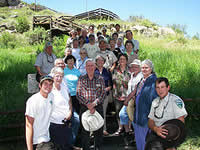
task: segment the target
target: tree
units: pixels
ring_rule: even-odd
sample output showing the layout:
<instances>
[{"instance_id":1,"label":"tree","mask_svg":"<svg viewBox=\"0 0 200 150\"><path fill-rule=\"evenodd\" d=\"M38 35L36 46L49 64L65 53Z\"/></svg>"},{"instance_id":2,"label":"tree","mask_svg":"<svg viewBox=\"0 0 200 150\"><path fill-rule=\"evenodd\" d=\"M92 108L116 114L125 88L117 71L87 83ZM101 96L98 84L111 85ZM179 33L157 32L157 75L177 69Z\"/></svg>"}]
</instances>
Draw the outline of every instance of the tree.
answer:
<instances>
[{"instance_id":1,"label":"tree","mask_svg":"<svg viewBox=\"0 0 200 150\"><path fill-rule=\"evenodd\" d=\"M200 40L200 36L198 32L191 38L194 40Z\"/></svg>"},{"instance_id":2,"label":"tree","mask_svg":"<svg viewBox=\"0 0 200 150\"><path fill-rule=\"evenodd\" d=\"M169 27L173 29L176 33L183 34L187 34L186 29L187 29L187 25L173 24L171 25L166 25Z\"/></svg>"},{"instance_id":3,"label":"tree","mask_svg":"<svg viewBox=\"0 0 200 150\"><path fill-rule=\"evenodd\" d=\"M25 17L19 17L18 19L17 17L17 21L16 28L17 32L22 33L27 32L30 28L30 26L27 18Z\"/></svg>"}]
</instances>

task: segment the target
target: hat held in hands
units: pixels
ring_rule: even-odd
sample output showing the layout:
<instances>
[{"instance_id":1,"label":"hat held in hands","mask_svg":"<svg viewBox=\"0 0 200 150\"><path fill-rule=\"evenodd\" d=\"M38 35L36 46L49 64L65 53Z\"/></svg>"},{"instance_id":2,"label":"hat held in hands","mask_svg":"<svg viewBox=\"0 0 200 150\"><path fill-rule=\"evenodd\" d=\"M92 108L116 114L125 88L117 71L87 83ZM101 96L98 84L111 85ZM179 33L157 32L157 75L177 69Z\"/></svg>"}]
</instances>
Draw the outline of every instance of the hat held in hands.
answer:
<instances>
[{"instance_id":1,"label":"hat held in hands","mask_svg":"<svg viewBox=\"0 0 200 150\"><path fill-rule=\"evenodd\" d=\"M82 124L85 130L88 131L95 131L101 128L104 124L104 120L100 114L96 111L92 114L91 115L90 110L85 111L82 115Z\"/></svg>"}]
</instances>

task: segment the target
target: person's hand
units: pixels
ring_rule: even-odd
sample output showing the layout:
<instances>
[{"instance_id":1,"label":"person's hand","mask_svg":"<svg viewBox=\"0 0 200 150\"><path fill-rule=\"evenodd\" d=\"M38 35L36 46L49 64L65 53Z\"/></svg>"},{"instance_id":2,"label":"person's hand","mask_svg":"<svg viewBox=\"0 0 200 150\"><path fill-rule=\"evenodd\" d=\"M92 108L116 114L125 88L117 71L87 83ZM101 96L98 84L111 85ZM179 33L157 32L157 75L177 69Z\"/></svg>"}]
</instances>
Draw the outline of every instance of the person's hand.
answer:
<instances>
[{"instance_id":1,"label":"person's hand","mask_svg":"<svg viewBox=\"0 0 200 150\"><path fill-rule=\"evenodd\" d=\"M93 114L95 113L95 108L91 109L90 108L90 113Z\"/></svg>"},{"instance_id":2,"label":"person's hand","mask_svg":"<svg viewBox=\"0 0 200 150\"><path fill-rule=\"evenodd\" d=\"M105 87L106 92L111 90L111 87L107 87L106 89Z\"/></svg>"},{"instance_id":3,"label":"person's hand","mask_svg":"<svg viewBox=\"0 0 200 150\"><path fill-rule=\"evenodd\" d=\"M94 108L96 105L96 103L94 102L92 103L87 104L87 107L89 110Z\"/></svg>"},{"instance_id":4,"label":"person's hand","mask_svg":"<svg viewBox=\"0 0 200 150\"><path fill-rule=\"evenodd\" d=\"M165 125L159 127L155 127L154 129L154 132L159 136L163 138L166 138L166 135L168 135L168 130L163 128L164 126Z\"/></svg>"},{"instance_id":5,"label":"person's hand","mask_svg":"<svg viewBox=\"0 0 200 150\"><path fill-rule=\"evenodd\" d=\"M127 106L128 106L128 102L130 102L126 99L125 98L124 105Z\"/></svg>"},{"instance_id":6,"label":"person's hand","mask_svg":"<svg viewBox=\"0 0 200 150\"><path fill-rule=\"evenodd\" d=\"M70 120L72 116L72 113L71 110L65 118L65 120Z\"/></svg>"}]
</instances>

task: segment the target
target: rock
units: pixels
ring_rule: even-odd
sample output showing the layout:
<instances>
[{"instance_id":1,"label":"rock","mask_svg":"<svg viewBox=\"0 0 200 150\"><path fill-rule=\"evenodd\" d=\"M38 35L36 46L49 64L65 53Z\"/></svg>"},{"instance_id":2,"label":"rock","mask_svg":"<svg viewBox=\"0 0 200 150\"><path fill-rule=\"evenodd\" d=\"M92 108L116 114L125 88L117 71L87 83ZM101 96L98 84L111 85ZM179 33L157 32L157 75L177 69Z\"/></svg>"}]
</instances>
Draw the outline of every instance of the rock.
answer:
<instances>
[{"instance_id":1,"label":"rock","mask_svg":"<svg viewBox=\"0 0 200 150\"><path fill-rule=\"evenodd\" d=\"M6 19L6 17L2 15L1 17L0 15L0 18L5 19Z\"/></svg>"},{"instance_id":2,"label":"rock","mask_svg":"<svg viewBox=\"0 0 200 150\"><path fill-rule=\"evenodd\" d=\"M172 28L166 27L159 27L158 29L158 33L162 35L165 35L170 34L175 35L176 34L174 30Z\"/></svg>"},{"instance_id":3,"label":"rock","mask_svg":"<svg viewBox=\"0 0 200 150\"><path fill-rule=\"evenodd\" d=\"M132 27L131 26L131 30L136 31L142 34L142 33L146 32L147 28L148 27L137 25Z\"/></svg>"},{"instance_id":4,"label":"rock","mask_svg":"<svg viewBox=\"0 0 200 150\"><path fill-rule=\"evenodd\" d=\"M2 24L1 26L0 24L0 28L3 29L7 29L7 25L6 24Z\"/></svg>"},{"instance_id":5,"label":"rock","mask_svg":"<svg viewBox=\"0 0 200 150\"><path fill-rule=\"evenodd\" d=\"M17 33L17 31L15 30L6 30L4 31L12 34L13 33Z\"/></svg>"},{"instance_id":6,"label":"rock","mask_svg":"<svg viewBox=\"0 0 200 150\"><path fill-rule=\"evenodd\" d=\"M11 25L8 25L7 28L9 30L15 30L16 29L15 26Z\"/></svg>"},{"instance_id":7,"label":"rock","mask_svg":"<svg viewBox=\"0 0 200 150\"><path fill-rule=\"evenodd\" d=\"M0 7L4 7L8 5L7 0L0 0Z\"/></svg>"},{"instance_id":8,"label":"rock","mask_svg":"<svg viewBox=\"0 0 200 150\"><path fill-rule=\"evenodd\" d=\"M17 18L19 16L17 15L11 15L10 18Z\"/></svg>"},{"instance_id":9,"label":"rock","mask_svg":"<svg viewBox=\"0 0 200 150\"><path fill-rule=\"evenodd\" d=\"M11 6L17 6L20 2L20 0L6 0L8 1L8 5Z\"/></svg>"},{"instance_id":10,"label":"rock","mask_svg":"<svg viewBox=\"0 0 200 150\"><path fill-rule=\"evenodd\" d=\"M28 74L28 93L33 93L31 94L38 92L39 90L38 82L36 80L36 74Z\"/></svg>"}]
</instances>

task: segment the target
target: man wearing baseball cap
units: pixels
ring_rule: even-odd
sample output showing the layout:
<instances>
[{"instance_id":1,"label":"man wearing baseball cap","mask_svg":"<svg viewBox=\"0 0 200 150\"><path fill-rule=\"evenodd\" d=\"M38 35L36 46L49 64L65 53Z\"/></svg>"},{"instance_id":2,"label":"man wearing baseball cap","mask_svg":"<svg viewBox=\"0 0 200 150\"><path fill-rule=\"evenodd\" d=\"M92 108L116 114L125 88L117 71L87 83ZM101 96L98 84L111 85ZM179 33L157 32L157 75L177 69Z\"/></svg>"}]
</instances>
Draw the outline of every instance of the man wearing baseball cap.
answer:
<instances>
[{"instance_id":1,"label":"man wearing baseball cap","mask_svg":"<svg viewBox=\"0 0 200 150\"><path fill-rule=\"evenodd\" d=\"M49 132L48 127L49 129L51 111L52 111L53 98L54 98L52 93L51 92L53 85L53 79L51 76L47 75L46 76L42 76L40 79L39 85L40 91L29 98L26 104L26 110L25 114L26 124L26 138L27 150L53 150L55 149L53 143L50 142Z\"/></svg>"}]
</instances>

